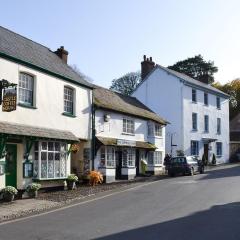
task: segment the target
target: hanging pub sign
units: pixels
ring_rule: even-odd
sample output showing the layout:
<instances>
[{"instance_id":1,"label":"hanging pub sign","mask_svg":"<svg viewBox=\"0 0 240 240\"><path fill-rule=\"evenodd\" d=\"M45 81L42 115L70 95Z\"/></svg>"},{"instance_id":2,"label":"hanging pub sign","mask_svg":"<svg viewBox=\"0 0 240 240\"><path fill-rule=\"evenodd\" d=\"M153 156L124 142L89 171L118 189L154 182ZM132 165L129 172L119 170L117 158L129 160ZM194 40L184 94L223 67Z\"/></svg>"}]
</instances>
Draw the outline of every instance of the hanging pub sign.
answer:
<instances>
[{"instance_id":1,"label":"hanging pub sign","mask_svg":"<svg viewBox=\"0 0 240 240\"><path fill-rule=\"evenodd\" d=\"M8 88L4 89L3 93L2 106L2 111L5 112L10 112L16 110L17 98L17 91L15 87L11 88Z\"/></svg>"}]
</instances>

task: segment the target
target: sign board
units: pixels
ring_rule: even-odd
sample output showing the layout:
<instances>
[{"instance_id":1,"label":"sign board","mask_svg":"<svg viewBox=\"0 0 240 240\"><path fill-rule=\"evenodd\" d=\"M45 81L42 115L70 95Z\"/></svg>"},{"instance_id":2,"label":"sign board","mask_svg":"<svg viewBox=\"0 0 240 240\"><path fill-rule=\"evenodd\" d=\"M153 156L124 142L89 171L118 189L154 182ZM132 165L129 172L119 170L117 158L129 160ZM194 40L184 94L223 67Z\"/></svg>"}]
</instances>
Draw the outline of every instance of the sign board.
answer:
<instances>
[{"instance_id":1,"label":"sign board","mask_svg":"<svg viewBox=\"0 0 240 240\"><path fill-rule=\"evenodd\" d=\"M124 146L130 146L135 147L136 145L136 141L121 139L117 139L117 145Z\"/></svg>"},{"instance_id":2,"label":"sign board","mask_svg":"<svg viewBox=\"0 0 240 240\"><path fill-rule=\"evenodd\" d=\"M2 106L2 111L5 112L10 112L16 110L17 98L17 92L16 88L6 88L8 89L4 89L3 95Z\"/></svg>"}]
</instances>

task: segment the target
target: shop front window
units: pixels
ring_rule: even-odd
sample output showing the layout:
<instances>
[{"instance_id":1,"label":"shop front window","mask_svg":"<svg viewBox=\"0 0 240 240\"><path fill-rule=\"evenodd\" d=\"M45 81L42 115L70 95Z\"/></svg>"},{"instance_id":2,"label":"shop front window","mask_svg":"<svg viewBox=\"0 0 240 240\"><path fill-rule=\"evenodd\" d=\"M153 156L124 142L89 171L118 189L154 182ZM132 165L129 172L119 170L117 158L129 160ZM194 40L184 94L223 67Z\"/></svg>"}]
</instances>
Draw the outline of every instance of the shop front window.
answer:
<instances>
[{"instance_id":1,"label":"shop front window","mask_svg":"<svg viewBox=\"0 0 240 240\"><path fill-rule=\"evenodd\" d=\"M34 176L35 178L44 179L53 179L64 178L66 177L67 157L67 145L66 143L58 142L36 142L34 148Z\"/></svg>"},{"instance_id":2,"label":"shop front window","mask_svg":"<svg viewBox=\"0 0 240 240\"><path fill-rule=\"evenodd\" d=\"M115 167L115 148L113 147L107 146L105 147L101 147L100 154L100 167Z\"/></svg>"},{"instance_id":3,"label":"shop front window","mask_svg":"<svg viewBox=\"0 0 240 240\"><path fill-rule=\"evenodd\" d=\"M125 167L135 167L135 153L136 155L135 149L129 148L125 148L124 150L123 148L122 155L122 166Z\"/></svg>"}]
</instances>

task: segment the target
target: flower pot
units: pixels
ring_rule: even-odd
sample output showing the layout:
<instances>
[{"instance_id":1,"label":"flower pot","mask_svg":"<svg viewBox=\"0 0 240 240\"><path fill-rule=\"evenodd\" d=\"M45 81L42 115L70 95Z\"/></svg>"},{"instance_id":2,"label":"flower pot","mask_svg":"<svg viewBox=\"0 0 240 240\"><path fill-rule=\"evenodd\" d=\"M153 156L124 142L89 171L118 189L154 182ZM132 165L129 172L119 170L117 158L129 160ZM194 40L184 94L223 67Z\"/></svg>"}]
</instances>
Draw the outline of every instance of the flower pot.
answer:
<instances>
[{"instance_id":1,"label":"flower pot","mask_svg":"<svg viewBox=\"0 0 240 240\"><path fill-rule=\"evenodd\" d=\"M67 186L68 190L72 190L76 188L76 185L74 181L67 181Z\"/></svg>"},{"instance_id":2,"label":"flower pot","mask_svg":"<svg viewBox=\"0 0 240 240\"><path fill-rule=\"evenodd\" d=\"M6 191L3 195L3 197L4 201L8 202L12 202L14 199L14 194L7 192Z\"/></svg>"},{"instance_id":3,"label":"flower pot","mask_svg":"<svg viewBox=\"0 0 240 240\"><path fill-rule=\"evenodd\" d=\"M38 191L29 191L28 194L30 198L36 198L38 195Z\"/></svg>"}]
</instances>

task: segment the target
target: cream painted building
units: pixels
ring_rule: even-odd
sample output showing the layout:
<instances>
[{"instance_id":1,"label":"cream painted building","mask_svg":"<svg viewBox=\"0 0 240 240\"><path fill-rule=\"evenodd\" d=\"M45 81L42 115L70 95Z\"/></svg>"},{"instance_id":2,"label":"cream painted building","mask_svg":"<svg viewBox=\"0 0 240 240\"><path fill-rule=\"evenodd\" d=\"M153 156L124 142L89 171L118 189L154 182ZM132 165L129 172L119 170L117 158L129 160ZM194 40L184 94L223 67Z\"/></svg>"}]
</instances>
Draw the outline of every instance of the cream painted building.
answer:
<instances>
[{"instance_id":1,"label":"cream painted building","mask_svg":"<svg viewBox=\"0 0 240 240\"><path fill-rule=\"evenodd\" d=\"M55 52L44 46L4 28L0 27L0 80L4 79L12 83L17 84L17 110L10 112L0 112L0 185L0 189L6 185L11 185L23 190L33 179L40 181L43 187L50 186L63 185L63 181L71 171L78 173L83 172L80 162L85 161L90 167L91 139L91 128L92 120L91 116L92 106L92 85L85 80L69 66L67 64L68 52L62 47ZM76 142L79 150L76 154L72 154L69 147Z\"/></svg>"},{"instance_id":2,"label":"cream painted building","mask_svg":"<svg viewBox=\"0 0 240 240\"><path fill-rule=\"evenodd\" d=\"M145 173L158 174L162 173L165 154L165 127L167 122L135 98L117 93L110 90L95 86L93 91L94 101L94 113L93 111L95 133L94 142L94 168L102 172L107 182L112 182L121 179L132 179L139 175ZM146 163L146 167L142 166Z\"/></svg>"}]
</instances>

